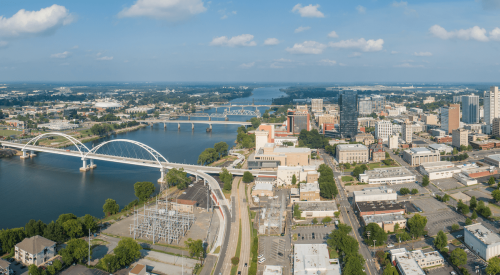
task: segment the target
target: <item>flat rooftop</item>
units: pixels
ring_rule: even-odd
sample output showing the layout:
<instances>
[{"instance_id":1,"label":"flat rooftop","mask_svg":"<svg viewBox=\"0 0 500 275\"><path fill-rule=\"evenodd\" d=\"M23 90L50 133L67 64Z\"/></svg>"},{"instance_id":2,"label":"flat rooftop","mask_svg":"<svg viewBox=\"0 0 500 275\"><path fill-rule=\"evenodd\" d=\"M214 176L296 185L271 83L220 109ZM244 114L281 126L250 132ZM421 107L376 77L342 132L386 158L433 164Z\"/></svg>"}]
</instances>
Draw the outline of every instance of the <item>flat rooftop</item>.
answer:
<instances>
[{"instance_id":1,"label":"flat rooftop","mask_svg":"<svg viewBox=\"0 0 500 275\"><path fill-rule=\"evenodd\" d=\"M438 169L452 167L456 166L451 162L447 161L438 161L436 162L429 162L421 164L421 166L425 169Z\"/></svg>"},{"instance_id":2,"label":"flat rooftop","mask_svg":"<svg viewBox=\"0 0 500 275\"><path fill-rule=\"evenodd\" d=\"M484 157L487 158L491 159L495 161L499 161L500 163L500 154L493 154L495 155L491 155Z\"/></svg>"},{"instance_id":3,"label":"flat rooftop","mask_svg":"<svg viewBox=\"0 0 500 275\"><path fill-rule=\"evenodd\" d=\"M427 148L421 147L417 148L413 148L405 151L410 151L410 153L415 154L425 154L432 153L432 151Z\"/></svg>"},{"instance_id":4,"label":"flat rooftop","mask_svg":"<svg viewBox=\"0 0 500 275\"><path fill-rule=\"evenodd\" d=\"M452 147L444 144L430 144L428 147L435 150L452 150Z\"/></svg>"},{"instance_id":5,"label":"flat rooftop","mask_svg":"<svg viewBox=\"0 0 500 275\"><path fill-rule=\"evenodd\" d=\"M299 201L301 202L295 202L298 204L301 211L338 211L338 209L335 201L315 202L303 201Z\"/></svg>"},{"instance_id":6,"label":"flat rooftop","mask_svg":"<svg viewBox=\"0 0 500 275\"><path fill-rule=\"evenodd\" d=\"M385 211L392 210L396 211L398 210L402 210L404 211L405 209L403 205L394 201L376 201L372 202L357 202L356 204L359 210L359 211L363 212L376 211Z\"/></svg>"},{"instance_id":7,"label":"flat rooftop","mask_svg":"<svg viewBox=\"0 0 500 275\"><path fill-rule=\"evenodd\" d=\"M274 148L274 152L277 153L310 153L311 151L311 149L309 148L301 148L287 147L285 148L281 147L279 148Z\"/></svg>"},{"instance_id":8,"label":"flat rooftop","mask_svg":"<svg viewBox=\"0 0 500 275\"><path fill-rule=\"evenodd\" d=\"M365 145L359 144L338 144L336 148L341 151L355 151L364 150L368 150L368 149Z\"/></svg>"},{"instance_id":9,"label":"flat rooftop","mask_svg":"<svg viewBox=\"0 0 500 275\"><path fill-rule=\"evenodd\" d=\"M363 221L364 219L365 224L374 223L389 223L391 222L404 220L406 219L403 215L395 213L387 213L389 214L385 214L367 215L363 216Z\"/></svg>"},{"instance_id":10,"label":"flat rooftop","mask_svg":"<svg viewBox=\"0 0 500 275\"><path fill-rule=\"evenodd\" d=\"M300 186L300 192L310 192L319 191L319 183L317 182L313 182L315 183L301 183Z\"/></svg>"},{"instance_id":11,"label":"flat rooftop","mask_svg":"<svg viewBox=\"0 0 500 275\"><path fill-rule=\"evenodd\" d=\"M322 275L341 275L340 266L337 259L330 259L328 250L326 244L294 244L294 254L293 263L294 275L309 275L313 274Z\"/></svg>"},{"instance_id":12,"label":"flat rooftop","mask_svg":"<svg viewBox=\"0 0 500 275\"><path fill-rule=\"evenodd\" d=\"M255 187L254 190L263 190L272 191L273 189L273 184L267 183L256 183L254 187Z\"/></svg>"},{"instance_id":13,"label":"flat rooftop","mask_svg":"<svg viewBox=\"0 0 500 275\"><path fill-rule=\"evenodd\" d=\"M380 178L399 177L414 176L414 174L410 172L407 168L403 167L393 167L389 168L376 168L372 170L365 171L366 176L367 175L371 178Z\"/></svg>"},{"instance_id":14,"label":"flat rooftop","mask_svg":"<svg viewBox=\"0 0 500 275\"><path fill-rule=\"evenodd\" d=\"M393 189L392 188L388 188L384 186L380 186L382 187L366 188L361 191L355 191L353 192L354 196L372 195L389 194L395 193Z\"/></svg>"},{"instance_id":15,"label":"flat rooftop","mask_svg":"<svg viewBox=\"0 0 500 275\"><path fill-rule=\"evenodd\" d=\"M476 223L468 226L465 226L464 229L465 229L471 233L476 237L482 241L484 243L488 245L499 243L500 243L500 236L487 228L480 223Z\"/></svg>"}]
</instances>

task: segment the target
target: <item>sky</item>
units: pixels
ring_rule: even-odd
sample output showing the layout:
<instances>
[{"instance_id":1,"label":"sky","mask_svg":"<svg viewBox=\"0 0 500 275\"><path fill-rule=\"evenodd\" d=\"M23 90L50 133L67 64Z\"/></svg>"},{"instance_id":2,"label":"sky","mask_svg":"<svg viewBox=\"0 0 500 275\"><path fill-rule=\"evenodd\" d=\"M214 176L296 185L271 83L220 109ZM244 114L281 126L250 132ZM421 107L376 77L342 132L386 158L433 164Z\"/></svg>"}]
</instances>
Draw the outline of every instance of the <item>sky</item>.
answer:
<instances>
[{"instance_id":1,"label":"sky","mask_svg":"<svg viewBox=\"0 0 500 275\"><path fill-rule=\"evenodd\" d=\"M304 1L254 0L250 1L184 0L88 0L84 1L42 0L0 0L0 82L44 81L92 81L96 82L119 81L127 82L142 81L315 82L412 82L416 83L445 82L500 82L500 0L442 1L438 0L400 1L384 1L380 0L350 1L333 0Z\"/></svg>"}]
</instances>

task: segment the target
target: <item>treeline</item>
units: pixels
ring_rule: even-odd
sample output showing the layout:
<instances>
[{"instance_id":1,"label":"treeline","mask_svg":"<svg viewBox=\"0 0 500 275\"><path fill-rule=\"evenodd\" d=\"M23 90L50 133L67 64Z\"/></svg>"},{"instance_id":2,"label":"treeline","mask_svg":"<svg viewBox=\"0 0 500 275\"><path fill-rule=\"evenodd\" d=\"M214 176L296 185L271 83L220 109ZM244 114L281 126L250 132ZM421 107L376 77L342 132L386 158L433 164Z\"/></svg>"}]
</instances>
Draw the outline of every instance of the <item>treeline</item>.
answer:
<instances>
[{"instance_id":1,"label":"treeline","mask_svg":"<svg viewBox=\"0 0 500 275\"><path fill-rule=\"evenodd\" d=\"M108 133L118 129L122 129L124 128L136 126L140 124L140 123L134 120L135 121L123 122L119 124L110 124L106 123L100 124L96 124L91 127L90 130L93 135L97 135L102 136Z\"/></svg>"},{"instance_id":2,"label":"treeline","mask_svg":"<svg viewBox=\"0 0 500 275\"><path fill-rule=\"evenodd\" d=\"M99 117L98 117L94 115L89 116L89 119L93 120L91 121L102 122L113 121L117 121L121 120L121 118L117 116L116 117L113 113L109 113L103 116Z\"/></svg>"},{"instance_id":3,"label":"treeline","mask_svg":"<svg viewBox=\"0 0 500 275\"><path fill-rule=\"evenodd\" d=\"M304 130L301 131L298 138L299 143L299 147L306 147L316 149L320 148L324 148L329 145L329 139L320 134L319 134L318 130L314 129L310 131Z\"/></svg>"},{"instance_id":4,"label":"treeline","mask_svg":"<svg viewBox=\"0 0 500 275\"><path fill-rule=\"evenodd\" d=\"M228 154L228 149L229 147L227 143L222 141L215 144L214 143L214 148L207 148L200 154L198 159L197 164L204 165L212 163L220 159Z\"/></svg>"},{"instance_id":5,"label":"treeline","mask_svg":"<svg viewBox=\"0 0 500 275\"><path fill-rule=\"evenodd\" d=\"M353 237L348 234L352 231L352 228L346 224L340 223L337 230L332 231L327 241L327 245L338 252L340 260L343 264L343 273L348 274L367 274L363 271L363 267L365 260L362 255L359 254L359 244L357 240Z\"/></svg>"},{"instance_id":6,"label":"treeline","mask_svg":"<svg viewBox=\"0 0 500 275\"><path fill-rule=\"evenodd\" d=\"M320 196L327 199L331 199L335 198L338 194L338 190L336 185L335 182L333 172L331 168L325 164L321 164L318 170L320 174L318 181L320 189Z\"/></svg>"},{"instance_id":7,"label":"treeline","mask_svg":"<svg viewBox=\"0 0 500 275\"><path fill-rule=\"evenodd\" d=\"M233 176L231 173L230 174L226 168L223 168L219 175L220 180L223 182L223 190L226 191L231 191L232 188Z\"/></svg>"},{"instance_id":8,"label":"treeline","mask_svg":"<svg viewBox=\"0 0 500 275\"><path fill-rule=\"evenodd\" d=\"M251 148L255 147L255 134L248 134L246 129L245 126L240 126L237 130L237 140L236 138L237 143L241 145L244 148Z\"/></svg>"}]
</instances>

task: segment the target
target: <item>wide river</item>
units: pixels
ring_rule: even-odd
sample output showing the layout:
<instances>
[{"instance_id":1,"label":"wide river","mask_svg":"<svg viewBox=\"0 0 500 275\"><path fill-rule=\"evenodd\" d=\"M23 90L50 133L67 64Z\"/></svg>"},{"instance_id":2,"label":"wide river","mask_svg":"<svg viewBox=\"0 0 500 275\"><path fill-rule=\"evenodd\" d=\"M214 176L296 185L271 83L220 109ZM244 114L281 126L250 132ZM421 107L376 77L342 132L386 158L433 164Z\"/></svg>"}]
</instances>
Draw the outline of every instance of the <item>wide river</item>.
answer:
<instances>
[{"instance_id":1,"label":"wide river","mask_svg":"<svg viewBox=\"0 0 500 275\"><path fill-rule=\"evenodd\" d=\"M38 156L31 159L22 160L17 156L10 158L0 158L0 228L22 227L31 219L41 220L47 223L56 219L61 213L73 213L78 216L89 214L98 217L104 217L102 206L107 198L115 199L121 208L135 199L133 184L137 181L150 181L156 184L160 174L159 170L150 168L100 161L96 161L97 169L84 173L79 172L82 161L78 158L38 152ZM168 128L164 129L163 124L155 124L154 127L146 127L136 131L112 136L106 139L129 139L144 143L155 149L171 162L196 164L199 154L206 148L212 147L217 142L224 141L228 143L230 147L234 145L238 125L214 125L211 133L206 132L207 125L196 125L193 132L190 125L184 123L179 131L176 124L169 124ZM278 90L282 87L255 88L251 97L232 100L233 103L243 102L250 105L253 99L256 104L267 105L271 104L271 99L286 95ZM251 117L233 116L229 120L247 121ZM85 144L90 148L104 141L104 139ZM268 107L262 107L258 109L263 113ZM211 113L216 111L212 109L204 112ZM255 107L246 109L255 111ZM219 113L224 111L218 108Z\"/></svg>"}]
</instances>

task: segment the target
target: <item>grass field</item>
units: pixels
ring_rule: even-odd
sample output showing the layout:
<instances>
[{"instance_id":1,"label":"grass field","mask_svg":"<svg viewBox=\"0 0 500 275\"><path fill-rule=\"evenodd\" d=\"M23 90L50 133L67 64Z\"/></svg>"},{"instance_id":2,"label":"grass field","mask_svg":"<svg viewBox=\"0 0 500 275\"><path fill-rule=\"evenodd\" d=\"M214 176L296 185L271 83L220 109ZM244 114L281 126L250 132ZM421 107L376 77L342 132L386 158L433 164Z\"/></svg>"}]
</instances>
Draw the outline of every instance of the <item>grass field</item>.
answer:
<instances>
[{"instance_id":1,"label":"grass field","mask_svg":"<svg viewBox=\"0 0 500 275\"><path fill-rule=\"evenodd\" d=\"M354 178L351 176L342 176L341 180L344 182L349 182L354 181Z\"/></svg>"},{"instance_id":2,"label":"grass field","mask_svg":"<svg viewBox=\"0 0 500 275\"><path fill-rule=\"evenodd\" d=\"M375 168L379 168L383 167L385 168L392 167L396 167L400 166L396 163L398 162L394 162L394 165L390 165L388 166L380 162L376 162L378 163L370 163L367 165L369 169L369 170L373 170ZM350 169L345 169L344 172L352 172L355 168L356 167L360 166L363 164L359 164L353 167L352 164Z\"/></svg>"},{"instance_id":3,"label":"grass field","mask_svg":"<svg viewBox=\"0 0 500 275\"><path fill-rule=\"evenodd\" d=\"M6 136L15 135L22 134L22 131L8 130L0 130L0 136Z\"/></svg>"}]
</instances>

